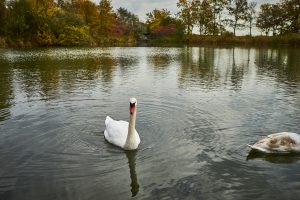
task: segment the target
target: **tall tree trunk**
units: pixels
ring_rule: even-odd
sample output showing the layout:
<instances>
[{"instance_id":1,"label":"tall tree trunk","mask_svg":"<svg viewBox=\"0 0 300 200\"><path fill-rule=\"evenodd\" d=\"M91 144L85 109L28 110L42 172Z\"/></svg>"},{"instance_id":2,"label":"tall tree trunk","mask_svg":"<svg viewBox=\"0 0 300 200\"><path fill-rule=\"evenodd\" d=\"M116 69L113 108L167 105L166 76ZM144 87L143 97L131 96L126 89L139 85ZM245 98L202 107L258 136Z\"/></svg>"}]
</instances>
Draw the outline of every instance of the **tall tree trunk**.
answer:
<instances>
[{"instance_id":1,"label":"tall tree trunk","mask_svg":"<svg viewBox=\"0 0 300 200\"><path fill-rule=\"evenodd\" d=\"M199 25L199 34L202 35L202 26L200 22Z\"/></svg>"},{"instance_id":2,"label":"tall tree trunk","mask_svg":"<svg viewBox=\"0 0 300 200\"><path fill-rule=\"evenodd\" d=\"M236 36L236 33L237 21L235 21L234 28L234 36Z\"/></svg>"},{"instance_id":3,"label":"tall tree trunk","mask_svg":"<svg viewBox=\"0 0 300 200\"><path fill-rule=\"evenodd\" d=\"M213 14L213 35L217 34L216 33L216 6L215 8L216 4L215 6L215 0L214 1Z\"/></svg>"},{"instance_id":4,"label":"tall tree trunk","mask_svg":"<svg viewBox=\"0 0 300 200\"><path fill-rule=\"evenodd\" d=\"M219 14L219 29L220 35L222 35L221 26L221 18L220 20L221 16L221 12L219 12L218 16Z\"/></svg>"},{"instance_id":5,"label":"tall tree trunk","mask_svg":"<svg viewBox=\"0 0 300 200\"><path fill-rule=\"evenodd\" d=\"M251 33L252 27L252 20L250 20L250 27L249 25L250 31L250 36L252 36L252 31Z\"/></svg>"},{"instance_id":6,"label":"tall tree trunk","mask_svg":"<svg viewBox=\"0 0 300 200\"><path fill-rule=\"evenodd\" d=\"M277 35L276 34L276 30L274 26L272 32L273 30L273 36Z\"/></svg>"},{"instance_id":7,"label":"tall tree trunk","mask_svg":"<svg viewBox=\"0 0 300 200\"><path fill-rule=\"evenodd\" d=\"M187 23L188 33L188 37L190 34L190 16L188 14L188 18L187 21L188 19Z\"/></svg>"},{"instance_id":8,"label":"tall tree trunk","mask_svg":"<svg viewBox=\"0 0 300 200\"><path fill-rule=\"evenodd\" d=\"M300 29L299 25L300 15L299 15L297 16L296 16L294 20L292 25L294 26L293 29L294 29L294 33L299 33L299 29Z\"/></svg>"}]
</instances>

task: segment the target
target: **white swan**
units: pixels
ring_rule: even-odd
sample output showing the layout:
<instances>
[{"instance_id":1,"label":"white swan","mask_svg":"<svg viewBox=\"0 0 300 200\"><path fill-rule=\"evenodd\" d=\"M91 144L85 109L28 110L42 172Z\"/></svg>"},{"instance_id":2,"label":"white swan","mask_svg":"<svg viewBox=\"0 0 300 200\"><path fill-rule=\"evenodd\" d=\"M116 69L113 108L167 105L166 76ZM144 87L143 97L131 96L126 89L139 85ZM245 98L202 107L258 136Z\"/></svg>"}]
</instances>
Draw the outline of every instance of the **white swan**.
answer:
<instances>
[{"instance_id":1,"label":"white swan","mask_svg":"<svg viewBox=\"0 0 300 200\"><path fill-rule=\"evenodd\" d=\"M247 145L250 147L254 150L256 150L265 153L283 153L300 152L300 135L296 134L297 133L285 132L280 132L282 133L277 133L271 134L260 140L253 145Z\"/></svg>"},{"instance_id":2,"label":"white swan","mask_svg":"<svg viewBox=\"0 0 300 200\"><path fill-rule=\"evenodd\" d=\"M119 121L114 120L108 116L107 116L105 121L106 129L104 132L105 139L109 142L113 144L126 150L132 150L137 149L140 142L140 138L135 128L136 116L136 111L137 101L135 98L131 98L130 101L130 119L129 123L121 120Z\"/></svg>"}]
</instances>

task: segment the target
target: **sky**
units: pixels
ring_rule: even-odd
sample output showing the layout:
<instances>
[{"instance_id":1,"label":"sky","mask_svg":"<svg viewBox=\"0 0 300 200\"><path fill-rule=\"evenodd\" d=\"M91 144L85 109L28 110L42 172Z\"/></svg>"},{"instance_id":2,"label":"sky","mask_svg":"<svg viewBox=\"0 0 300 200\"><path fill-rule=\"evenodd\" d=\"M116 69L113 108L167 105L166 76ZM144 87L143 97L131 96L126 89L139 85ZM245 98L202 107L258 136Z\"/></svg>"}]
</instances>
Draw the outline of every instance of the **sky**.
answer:
<instances>
[{"instance_id":1,"label":"sky","mask_svg":"<svg viewBox=\"0 0 300 200\"><path fill-rule=\"evenodd\" d=\"M179 10L175 4L179 1L177 0L111 0L113 6L115 10L119 8L119 7L123 7L130 11L138 16L140 20L145 22L146 20L146 13L150 12L156 8L159 9L165 8L171 12L171 14L176 14ZM280 1L281 0L248 0L248 3L249 2L253 1L258 3L257 8L258 9L260 5L260 4L267 3L276 3ZM244 35L249 33L248 29L243 29L245 30L237 30L237 35ZM258 29L254 27L252 31L253 35L259 35L261 34L259 30ZM193 30L193 34L198 32L198 28L196 26ZM93 0L94 2L98 4L100 0ZM228 31L232 31L233 30L227 27Z\"/></svg>"},{"instance_id":2,"label":"sky","mask_svg":"<svg viewBox=\"0 0 300 200\"><path fill-rule=\"evenodd\" d=\"M116 9L120 7L123 7L136 14L139 16L140 20L145 21L146 17L146 13L150 12L154 9L156 8L160 9L165 8L171 11L172 15L178 12L178 8L177 8L176 4L179 0L112 0L112 4L115 10ZM257 4L268 3L272 3L280 1L278 0L252 0L255 1L259 3ZM98 3L100 1L98 0L94 0ZM251 0L247 0L250 1L252 1Z\"/></svg>"}]
</instances>

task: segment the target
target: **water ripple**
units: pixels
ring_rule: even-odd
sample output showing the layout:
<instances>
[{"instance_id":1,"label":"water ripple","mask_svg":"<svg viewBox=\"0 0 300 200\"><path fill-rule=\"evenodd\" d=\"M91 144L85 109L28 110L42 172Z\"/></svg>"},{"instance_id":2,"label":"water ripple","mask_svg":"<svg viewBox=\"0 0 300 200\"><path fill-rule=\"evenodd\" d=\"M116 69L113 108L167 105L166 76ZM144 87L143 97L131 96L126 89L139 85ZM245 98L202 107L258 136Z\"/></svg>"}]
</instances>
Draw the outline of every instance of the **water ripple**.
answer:
<instances>
[{"instance_id":1,"label":"water ripple","mask_svg":"<svg viewBox=\"0 0 300 200\"><path fill-rule=\"evenodd\" d=\"M251 154L245 144L253 143L268 133L283 131L299 132L300 107L299 94L300 84L299 57L293 55L300 50L278 50L281 54L272 54L273 49L215 48L194 47L172 48L149 48L145 47L129 48L57 48L47 49L1 50L0 58L2 81L0 85L0 199L96 199L100 197L104 199L126 199L132 197L140 199L273 199L286 198L293 199L290 194L299 196L300 177L298 171L299 155L284 157ZM105 128L104 119L108 115L118 120L129 120L128 100L131 95L138 98L136 127L142 139L138 151L126 152L106 142L103 136Z\"/></svg>"}]
</instances>

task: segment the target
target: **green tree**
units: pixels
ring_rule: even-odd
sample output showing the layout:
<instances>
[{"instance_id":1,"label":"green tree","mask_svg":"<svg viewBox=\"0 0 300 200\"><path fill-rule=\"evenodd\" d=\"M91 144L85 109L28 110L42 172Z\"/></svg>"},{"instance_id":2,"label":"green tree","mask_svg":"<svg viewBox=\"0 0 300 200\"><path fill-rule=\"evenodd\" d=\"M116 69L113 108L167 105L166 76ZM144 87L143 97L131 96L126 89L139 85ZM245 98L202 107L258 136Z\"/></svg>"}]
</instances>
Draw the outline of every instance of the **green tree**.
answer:
<instances>
[{"instance_id":1,"label":"green tree","mask_svg":"<svg viewBox=\"0 0 300 200\"><path fill-rule=\"evenodd\" d=\"M31 3L26 0L21 0L17 1L12 1L8 3L7 21L6 24L7 31L7 35L13 38L23 39L27 40L29 39L35 34L38 27L38 23L35 11L34 10Z\"/></svg>"},{"instance_id":2,"label":"green tree","mask_svg":"<svg viewBox=\"0 0 300 200\"><path fill-rule=\"evenodd\" d=\"M64 30L63 31L60 35L58 39L58 44L61 45L66 46L70 46L87 45L89 42L89 31L87 26L78 27L74 26L65 26Z\"/></svg>"},{"instance_id":3,"label":"green tree","mask_svg":"<svg viewBox=\"0 0 300 200\"><path fill-rule=\"evenodd\" d=\"M1 23L0 30L0 36L3 35L4 35L5 19L6 13L6 9L5 0L0 0L0 25Z\"/></svg>"},{"instance_id":4,"label":"green tree","mask_svg":"<svg viewBox=\"0 0 300 200\"><path fill-rule=\"evenodd\" d=\"M248 9L246 14L246 16L247 14L246 19L249 23L249 35L252 36L252 32L253 22L255 20L256 16L255 17L256 12L255 8L257 4L257 2L250 2L248 5Z\"/></svg>"},{"instance_id":5,"label":"green tree","mask_svg":"<svg viewBox=\"0 0 300 200\"><path fill-rule=\"evenodd\" d=\"M265 32L267 36L271 30L275 36L277 34L282 34L286 28L287 24L285 15L286 16L285 12L282 7L278 4L262 4L260 8L260 11L257 19L257 23L256 26L260 29Z\"/></svg>"},{"instance_id":6,"label":"green tree","mask_svg":"<svg viewBox=\"0 0 300 200\"><path fill-rule=\"evenodd\" d=\"M193 5L191 1L187 0L179 0L177 3L177 7L181 10L178 13L179 18L182 20L184 25L186 26L187 34L188 35L192 34L193 24L194 26L195 20L195 19L193 15L192 16Z\"/></svg>"},{"instance_id":7,"label":"green tree","mask_svg":"<svg viewBox=\"0 0 300 200\"><path fill-rule=\"evenodd\" d=\"M32 0L34 9L38 12L38 14L45 17L49 17L53 16L54 13L56 9L55 4L53 0Z\"/></svg>"},{"instance_id":8,"label":"green tree","mask_svg":"<svg viewBox=\"0 0 300 200\"><path fill-rule=\"evenodd\" d=\"M58 9L57 12L54 13L52 17L48 17L47 20L49 21L44 23L45 26L43 26L40 28L40 32L52 33L55 37L56 38L57 38L62 34L65 32L65 27L70 26L78 27L82 27L85 26L84 19L84 18L76 13L73 12L73 10L69 10L67 6L65 11L65 9Z\"/></svg>"},{"instance_id":9,"label":"green tree","mask_svg":"<svg viewBox=\"0 0 300 200\"><path fill-rule=\"evenodd\" d=\"M57 0L57 6L61 8L62 8L65 4L64 0Z\"/></svg>"},{"instance_id":10,"label":"green tree","mask_svg":"<svg viewBox=\"0 0 300 200\"><path fill-rule=\"evenodd\" d=\"M271 18L272 18L270 10L271 10L271 4L262 4L260 7L260 12L258 14L256 25L256 27L262 30L265 34L266 35L268 35L271 28L272 27L271 22Z\"/></svg>"},{"instance_id":11,"label":"green tree","mask_svg":"<svg viewBox=\"0 0 300 200\"><path fill-rule=\"evenodd\" d=\"M270 23L273 34L273 36L278 34L282 34L285 24L285 20L284 11L279 4L271 4L269 12L271 17L270 18Z\"/></svg>"},{"instance_id":12,"label":"green tree","mask_svg":"<svg viewBox=\"0 0 300 200\"><path fill-rule=\"evenodd\" d=\"M229 13L229 15L233 17L232 19L228 19L227 21L230 27L232 27L234 35L236 35L236 29L244 27L244 25L241 21L246 19L246 12L248 8L247 5L248 5L247 0L232 0L230 4L228 4L227 9Z\"/></svg>"},{"instance_id":13,"label":"green tree","mask_svg":"<svg viewBox=\"0 0 300 200\"><path fill-rule=\"evenodd\" d=\"M131 24L135 24L139 23L139 19L138 16L132 13L125 8L121 7L117 9L117 19L122 22L124 23Z\"/></svg>"},{"instance_id":14,"label":"green tree","mask_svg":"<svg viewBox=\"0 0 300 200\"><path fill-rule=\"evenodd\" d=\"M300 33L300 0L282 0L282 2L281 6L285 12L286 13L285 18L287 20L288 30L294 33Z\"/></svg>"},{"instance_id":15,"label":"green tree","mask_svg":"<svg viewBox=\"0 0 300 200\"><path fill-rule=\"evenodd\" d=\"M222 26L221 16L222 12L225 8L228 3L228 0L210 0L210 3L213 9L213 35L215 35L219 33L217 32L221 32ZM217 15L219 19L217 23ZM219 24L219 28L218 26Z\"/></svg>"},{"instance_id":16,"label":"green tree","mask_svg":"<svg viewBox=\"0 0 300 200\"><path fill-rule=\"evenodd\" d=\"M213 10L208 0L203 0L202 2L198 0L192 2L193 10L193 14L196 22L199 27L199 34L205 34L210 33L211 28L213 25Z\"/></svg>"},{"instance_id":17,"label":"green tree","mask_svg":"<svg viewBox=\"0 0 300 200\"><path fill-rule=\"evenodd\" d=\"M142 34L146 33L146 25L139 20L138 16L133 13L129 11L125 8L119 7L121 8L117 9L117 20L119 24L119 26L123 28L124 35L128 35L133 37L136 39L144 38L144 35Z\"/></svg>"}]
</instances>

